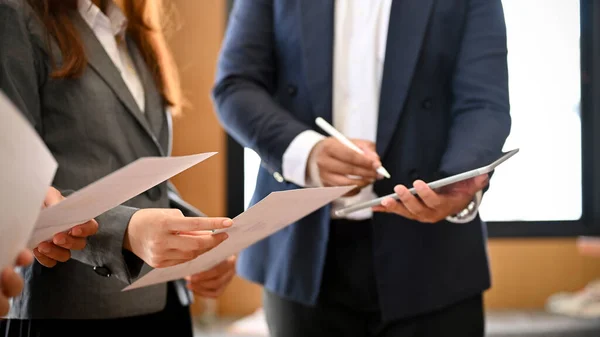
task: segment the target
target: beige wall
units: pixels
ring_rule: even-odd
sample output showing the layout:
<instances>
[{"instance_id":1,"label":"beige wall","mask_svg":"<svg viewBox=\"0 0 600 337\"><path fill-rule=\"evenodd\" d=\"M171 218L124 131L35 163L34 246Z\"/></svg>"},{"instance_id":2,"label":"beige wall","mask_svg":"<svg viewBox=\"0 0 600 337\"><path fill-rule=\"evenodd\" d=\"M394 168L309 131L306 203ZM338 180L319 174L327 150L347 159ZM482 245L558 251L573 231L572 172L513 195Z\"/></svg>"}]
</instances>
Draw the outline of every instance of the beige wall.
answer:
<instances>
[{"instance_id":1,"label":"beige wall","mask_svg":"<svg viewBox=\"0 0 600 337\"><path fill-rule=\"evenodd\" d=\"M180 70L186 95L191 104L183 118L175 122L175 155L209 151L220 151L219 155L177 177L175 182L185 198L209 215L216 216L226 214L226 158L225 135L218 125L209 97L214 75L215 64L225 25L225 0L174 0L178 13L180 31L169 40ZM541 308L547 296L558 291L578 289L594 278L600 278L600 261L578 256L573 239L496 239L490 241L489 248L493 278L493 289L486 294L486 305L490 308ZM247 315L260 306L260 287L236 278L219 301L219 312L224 315Z\"/></svg>"},{"instance_id":2,"label":"beige wall","mask_svg":"<svg viewBox=\"0 0 600 337\"><path fill-rule=\"evenodd\" d=\"M486 295L486 303L489 308L541 308L549 295L559 291L573 291L579 289L592 280L600 277L600 260L588 257L583 257L577 252L574 239L491 239L489 245L490 260L492 267L493 287Z\"/></svg>"},{"instance_id":3,"label":"beige wall","mask_svg":"<svg viewBox=\"0 0 600 337\"><path fill-rule=\"evenodd\" d=\"M210 94L214 79L216 61L223 33L225 9L221 1L205 1L169 0L176 4L178 12L173 19L179 19L181 28L168 39L179 69L185 97L189 103L189 107L183 110L183 116L174 120L174 155L179 155L213 151L219 151L218 155L183 173L173 180L184 197L201 210L211 216L223 216L226 212L225 180L226 164L226 137L219 124L213 111Z\"/></svg>"},{"instance_id":4,"label":"beige wall","mask_svg":"<svg viewBox=\"0 0 600 337\"><path fill-rule=\"evenodd\" d=\"M220 127L213 111L210 94L215 74L215 66L224 28L225 6L223 0L167 0L174 5L170 9L176 9L172 16L172 22L177 30L170 36L168 41L179 69L185 96L190 106L183 111L183 116L174 120L174 142L173 155L181 155L205 152L219 152L217 155L177 176L173 181L185 199L210 216L225 216L226 209L226 136ZM202 301L196 301L193 312L198 313L201 309Z\"/></svg>"}]
</instances>

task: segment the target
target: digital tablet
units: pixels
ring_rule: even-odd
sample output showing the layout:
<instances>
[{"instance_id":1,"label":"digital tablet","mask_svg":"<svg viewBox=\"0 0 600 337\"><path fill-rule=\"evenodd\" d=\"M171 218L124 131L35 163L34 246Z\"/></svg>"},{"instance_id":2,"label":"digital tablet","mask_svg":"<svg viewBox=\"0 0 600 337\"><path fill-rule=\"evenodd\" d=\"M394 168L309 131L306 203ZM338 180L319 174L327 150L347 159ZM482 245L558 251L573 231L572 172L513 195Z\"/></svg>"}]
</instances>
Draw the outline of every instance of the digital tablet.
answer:
<instances>
[{"instance_id":1,"label":"digital tablet","mask_svg":"<svg viewBox=\"0 0 600 337\"><path fill-rule=\"evenodd\" d=\"M499 159L498 159L489 165L438 180L427 184L432 189L436 189L458 182L469 179L492 172L495 168L519 152L519 149L515 149L503 154ZM385 198L391 197L397 200L399 199L397 194L393 193L379 198L364 202L359 203L336 211L335 215L341 217L360 210L380 205ZM414 188L412 188L408 191L414 195L416 192Z\"/></svg>"}]
</instances>

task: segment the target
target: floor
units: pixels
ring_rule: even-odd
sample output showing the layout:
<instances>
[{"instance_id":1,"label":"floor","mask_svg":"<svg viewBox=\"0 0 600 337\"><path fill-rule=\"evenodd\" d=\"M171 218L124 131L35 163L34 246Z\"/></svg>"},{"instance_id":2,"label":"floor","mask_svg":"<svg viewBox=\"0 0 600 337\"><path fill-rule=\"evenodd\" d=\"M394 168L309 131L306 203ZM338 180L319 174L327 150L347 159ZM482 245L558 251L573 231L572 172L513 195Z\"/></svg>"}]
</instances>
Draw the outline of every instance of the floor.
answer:
<instances>
[{"instance_id":1,"label":"floor","mask_svg":"<svg viewBox=\"0 0 600 337\"><path fill-rule=\"evenodd\" d=\"M600 337L600 319L579 319L552 315L537 311L526 312L518 311L505 311L487 313L486 337ZM207 324L200 321L196 322L196 335L204 337L268 337L263 314L259 311L254 315L236 321L232 319L217 320L211 324Z\"/></svg>"}]
</instances>

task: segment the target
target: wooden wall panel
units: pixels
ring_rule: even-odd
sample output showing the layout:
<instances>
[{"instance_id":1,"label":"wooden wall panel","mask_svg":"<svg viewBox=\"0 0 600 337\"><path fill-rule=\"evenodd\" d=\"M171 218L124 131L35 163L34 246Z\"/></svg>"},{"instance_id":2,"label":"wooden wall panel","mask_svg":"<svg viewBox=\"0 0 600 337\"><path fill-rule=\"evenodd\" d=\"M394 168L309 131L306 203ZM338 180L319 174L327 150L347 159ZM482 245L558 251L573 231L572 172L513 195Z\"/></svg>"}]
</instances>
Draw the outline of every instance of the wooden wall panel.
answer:
<instances>
[{"instance_id":1,"label":"wooden wall panel","mask_svg":"<svg viewBox=\"0 0 600 337\"><path fill-rule=\"evenodd\" d=\"M226 136L216 118L210 98L210 92L214 82L216 63L225 25L225 1L205 1L169 0L176 10L172 20L177 29L168 39L179 69L184 93L189 105L183 112L183 116L174 120L174 156L201 152L218 151L218 155L177 176L174 181L184 198L210 216L223 216L226 212Z\"/></svg>"},{"instance_id":2,"label":"wooden wall panel","mask_svg":"<svg viewBox=\"0 0 600 337\"><path fill-rule=\"evenodd\" d=\"M210 216L226 216L226 136L215 116L210 97L210 92L214 81L217 57L224 31L226 14L226 3L222 0L166 0L171 27L175 30L168 37L168 43L171 48L178 67L187 104L182 116L174 120L174 142L173 155L183 155L204 152L219 152L217 155L175 177L173 182L186 200ZM192 308L193 315L203 311L205 302L197 300Z\"/></svg>"},{"instance_id":3,"label":"wooden wall panel","mask_svg":"<svg viewBox=\"0 0 600 337\"><path fill-rule=\"evenodd\" d=\"M574 291L583 287L590 281L600 277L600 259L581 256L577 251L574 239L492 239L489 244L489 251L493 283L492 289L486 293L486 307L495 309L516 308L542 308L548 296L560 291Z\"/></svg>"}]
</instances>

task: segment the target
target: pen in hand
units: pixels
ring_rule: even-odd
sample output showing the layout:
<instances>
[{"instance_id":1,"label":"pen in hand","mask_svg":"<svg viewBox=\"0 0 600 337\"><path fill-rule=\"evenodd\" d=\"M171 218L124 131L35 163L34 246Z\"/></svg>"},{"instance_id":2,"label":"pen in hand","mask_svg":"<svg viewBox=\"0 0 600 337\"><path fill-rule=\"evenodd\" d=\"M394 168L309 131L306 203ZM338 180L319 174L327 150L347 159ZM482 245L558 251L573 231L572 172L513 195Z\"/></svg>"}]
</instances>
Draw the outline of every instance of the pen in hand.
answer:
<instances>
[{"instance_id":1,"label":"pen in hand","mask_svg":"<svg viewBox=\"0 0 600 337\"><path fill-rule=\"evenodd\" d=\"M351 141L347 138L330 124L322 118L318 117L315 121L317 125L327 133L348 147L356 152L365 155L364 151L357 146ZM388 171L382 166L376 169L377 173L389 179L391 177Z\"/></svg>"}]
</instances>

